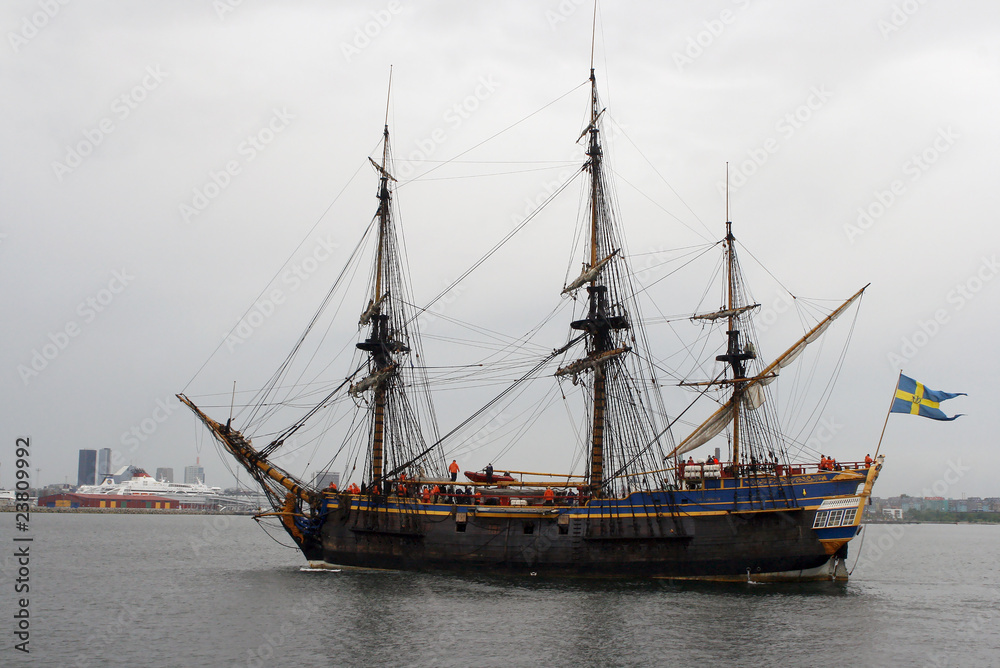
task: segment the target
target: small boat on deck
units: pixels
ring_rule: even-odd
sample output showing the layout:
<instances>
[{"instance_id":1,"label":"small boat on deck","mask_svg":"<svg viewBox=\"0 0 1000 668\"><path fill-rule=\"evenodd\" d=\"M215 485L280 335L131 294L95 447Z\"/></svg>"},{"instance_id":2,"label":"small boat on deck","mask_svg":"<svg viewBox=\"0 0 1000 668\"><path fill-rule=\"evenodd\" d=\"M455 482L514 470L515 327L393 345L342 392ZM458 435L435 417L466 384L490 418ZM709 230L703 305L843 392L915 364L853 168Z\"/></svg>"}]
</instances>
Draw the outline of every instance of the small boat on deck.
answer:
<instances>
[{"instance_id":1,"label":"small boat on deck","mask_svg":"<svg viewBox=\"0 0 1000 668\"><path fill-rule=\"evenodd\" d=\"M500 475L494 474L487 474L484 472L479 472L465 471L464 474L467 479L473 482L480 483L511 482L517 482L517 480L512 476L506 473Z\"/></svg>"}]
</instances>

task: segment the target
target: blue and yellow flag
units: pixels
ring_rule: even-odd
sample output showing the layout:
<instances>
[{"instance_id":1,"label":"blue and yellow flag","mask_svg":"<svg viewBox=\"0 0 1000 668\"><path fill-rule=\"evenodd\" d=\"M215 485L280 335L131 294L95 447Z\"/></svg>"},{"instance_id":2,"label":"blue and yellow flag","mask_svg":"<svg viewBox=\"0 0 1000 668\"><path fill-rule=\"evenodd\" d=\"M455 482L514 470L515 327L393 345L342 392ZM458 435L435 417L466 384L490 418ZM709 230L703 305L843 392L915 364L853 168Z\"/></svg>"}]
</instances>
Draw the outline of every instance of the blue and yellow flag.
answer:
<instances>
[{"instance_id":1,"label":"blue and yellow flag","mask_svg":"<svg viewBox=\"0 0 1000 668\"><path fill-rule=\"evenodd\" d=\"M901 373L890 413L905 413L917 415L937 420L954 420L962 414L949 417L939 409L940 402L959 396L963 396L967 393L950 393L931 390Z\"/></svg>"}]
</instances>

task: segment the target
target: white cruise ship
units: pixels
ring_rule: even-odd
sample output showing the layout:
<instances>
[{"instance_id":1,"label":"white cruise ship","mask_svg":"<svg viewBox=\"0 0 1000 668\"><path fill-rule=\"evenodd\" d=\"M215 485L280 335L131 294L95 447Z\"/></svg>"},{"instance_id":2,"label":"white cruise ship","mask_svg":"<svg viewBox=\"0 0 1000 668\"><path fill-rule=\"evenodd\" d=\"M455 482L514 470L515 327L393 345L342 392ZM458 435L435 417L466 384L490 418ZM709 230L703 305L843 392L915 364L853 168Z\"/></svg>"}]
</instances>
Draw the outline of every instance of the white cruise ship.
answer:
<instances>
[{"instance_id":1,"label":"white cruise ship","mask_svg":"<svg viewBox=\"0 0 1000 668\"><path fill-rule=\"evenodd\" d=\"M78 488L76 493L85 494L126 495L146 495L159 496L178 500L182 507L218 507L222 498L222 489L218 487L210 487L201 482L190 484L158 481L140 468L132 468L133 478L116 483L111 475L107 476L99 485L85 485Z\"/></svg>"}]
</instances>

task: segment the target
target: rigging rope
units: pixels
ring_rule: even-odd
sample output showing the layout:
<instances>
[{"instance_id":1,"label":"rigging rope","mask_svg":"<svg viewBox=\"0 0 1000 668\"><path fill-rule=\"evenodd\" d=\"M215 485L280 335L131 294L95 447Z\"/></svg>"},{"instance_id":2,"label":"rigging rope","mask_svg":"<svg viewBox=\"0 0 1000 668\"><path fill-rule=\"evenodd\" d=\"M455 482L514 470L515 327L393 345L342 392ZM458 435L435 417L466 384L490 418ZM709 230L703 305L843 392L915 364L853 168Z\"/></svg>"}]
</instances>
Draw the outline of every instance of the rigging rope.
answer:
<instances>
[{"instance_id":1,"label":"rigging rope","mask_svg":"<svg viewBox=\"0 0 1000 668\"><path fill-rule=\"evenodd\" d=\"M349 179L303 237L299 243L293 250L260 292L254 299L238 320L185 385L181 391L182 395L199 375L243 320L255 306L260 298L274 282L315 229L330 210L337 202L359 173L366 162L362 162Z\"/></svg>"}]
</instances>

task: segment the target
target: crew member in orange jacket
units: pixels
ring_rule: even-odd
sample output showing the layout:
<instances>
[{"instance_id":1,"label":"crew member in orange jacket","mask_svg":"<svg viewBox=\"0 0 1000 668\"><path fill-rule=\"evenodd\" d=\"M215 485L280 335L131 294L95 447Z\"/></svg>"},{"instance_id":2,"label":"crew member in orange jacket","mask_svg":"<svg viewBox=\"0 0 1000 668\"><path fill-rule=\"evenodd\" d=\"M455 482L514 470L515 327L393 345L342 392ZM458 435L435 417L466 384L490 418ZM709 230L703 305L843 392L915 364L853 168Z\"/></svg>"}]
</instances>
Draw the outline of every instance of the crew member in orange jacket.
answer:
<instances>
[{"instance_id":1,"label":"crew member in orange jacket","mask_svg":"<svg viewBox=\"0 0 1000 668\"><path fill-rule=\"evenodd\" d=\"M456 460L453 460L448 469L451 475L451 481L453 482L457 481L457 476L460 470Z\"/></svg>"}]
</instances>

